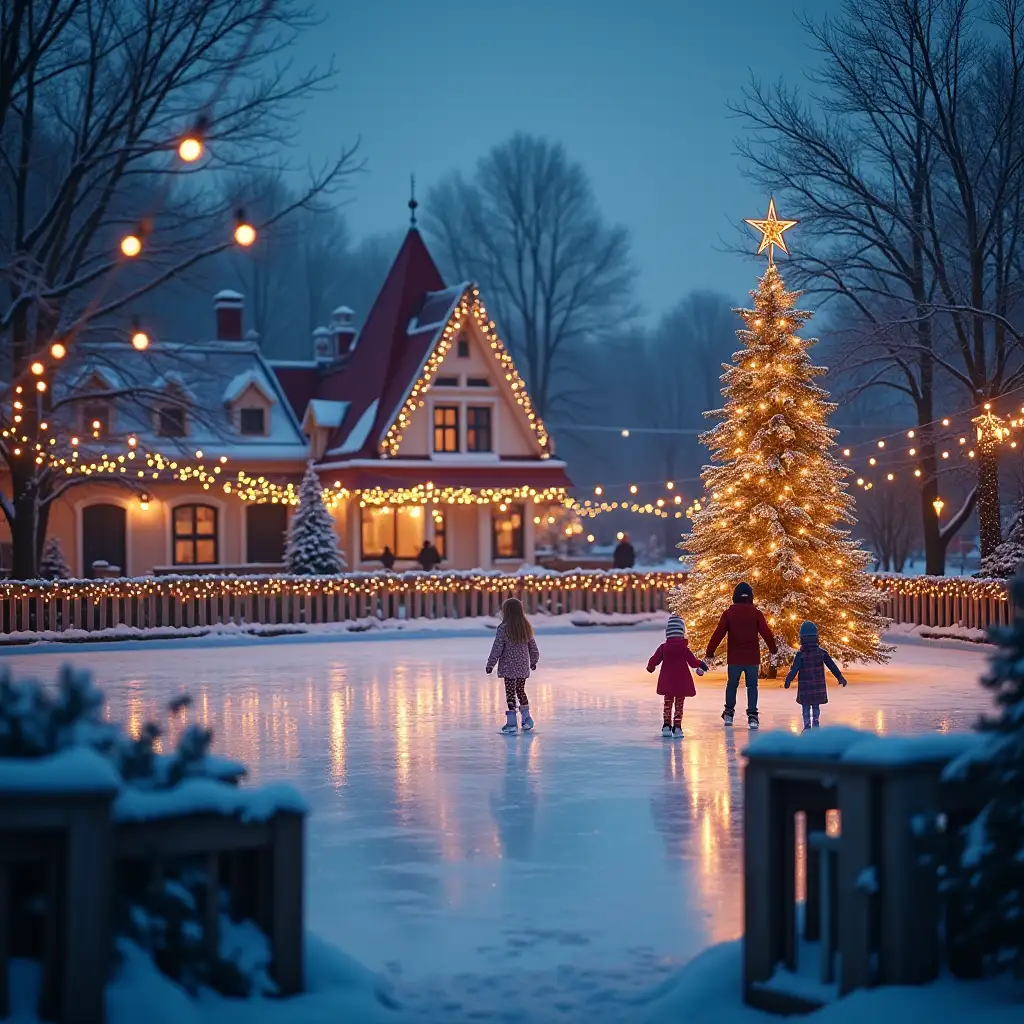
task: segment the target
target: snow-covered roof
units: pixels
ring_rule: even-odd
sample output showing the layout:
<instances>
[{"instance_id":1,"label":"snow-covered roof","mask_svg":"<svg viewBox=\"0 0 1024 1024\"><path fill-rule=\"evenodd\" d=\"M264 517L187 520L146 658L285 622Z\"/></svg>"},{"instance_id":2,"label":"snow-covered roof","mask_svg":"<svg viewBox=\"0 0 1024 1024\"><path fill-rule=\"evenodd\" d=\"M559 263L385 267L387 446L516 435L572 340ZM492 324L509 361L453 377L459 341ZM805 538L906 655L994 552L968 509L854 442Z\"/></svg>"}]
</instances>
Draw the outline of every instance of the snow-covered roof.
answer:
<instances>
[{"instance_id":1,"label":"snow-covered roof","mask_svg":"<svg viewBox=\"0 0 1024 1024\"><path fill-rule=\"evenodd\" d=\"M330 451L328 455L343 455L356 453L361 450L365 443L370 430L376 418L380 399L375 399L364 411L341 446Z\"/></svg>"},{"instance_id":2,"label":"snow-covered roof","mask_svg":"<svg viewBox=\"0 0 1024 1024\"><path fill-rule=\"evenodd\" d=\"M214 303L222 301L233 302L244 302L244 296L239 292L229 289L224 289L214 294Z\"/></svg>"},{"instance_id":3,"label":"snow-covered roof","mask_svg":"<svg viewBox=\"0 0 1024 1024\"><path fill-rule=\"evenodd\" d=\"M270 403L275 403L277 400L272 390L268 388L266 380L255 370L250 368L235 376L228 384L222 396L222 404L231 404L244 394L248 388L255 387Z\"/></svg>"},{"instance_id":4,"label":"snow-covered roof","mask_svg":"<svg viewBox=\"0 0 1024 1024\"><path fill-rule=\"evenodd\" d=\"M306 418L312 416L318 427L332 429L340 426L346 412L350 406L350 402L335 401L320 399L311 399L307 408ZM304 426L306 421L304 417Z\"/></svg>"}]
</instances>

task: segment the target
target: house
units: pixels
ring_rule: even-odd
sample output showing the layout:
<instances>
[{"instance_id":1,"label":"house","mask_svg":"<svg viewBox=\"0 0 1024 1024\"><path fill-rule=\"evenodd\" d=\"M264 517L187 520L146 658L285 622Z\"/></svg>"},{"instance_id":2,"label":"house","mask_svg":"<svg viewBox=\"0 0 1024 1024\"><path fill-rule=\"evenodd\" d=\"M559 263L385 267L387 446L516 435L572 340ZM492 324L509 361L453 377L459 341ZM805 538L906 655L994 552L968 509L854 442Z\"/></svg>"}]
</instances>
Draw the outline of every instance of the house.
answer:
<instances>
[{"instance_id":1,"label":"house","mask_svg":"<svg viewBox=\"0 0 1024 1024\"><path fill-rule=\"evenodd\" d=\"M350 569L378 569L385 546L397 555L396 569L413 568L418 550L430 540L450 568L516 567L534 560L534 527L549 506L560 501L571 481L474 284L446 286L415 225L410 228L361 330L354 330L354 311L341 305L327 326L314 332L312 360L271 363L262 356L257 339L244 333L244 297L230 290L215 295L213 340L185 343L155 340L142 352L124 338L94 338L74 345L54 376L51 401L62 406L63 455L53 461L64 491L51 504L47 535L58 536L75 575L117 570L126 575L207 571L265 572L281 570L285 531L300 478L311 459L320 475Z\"/></svg>"}]
</instances>

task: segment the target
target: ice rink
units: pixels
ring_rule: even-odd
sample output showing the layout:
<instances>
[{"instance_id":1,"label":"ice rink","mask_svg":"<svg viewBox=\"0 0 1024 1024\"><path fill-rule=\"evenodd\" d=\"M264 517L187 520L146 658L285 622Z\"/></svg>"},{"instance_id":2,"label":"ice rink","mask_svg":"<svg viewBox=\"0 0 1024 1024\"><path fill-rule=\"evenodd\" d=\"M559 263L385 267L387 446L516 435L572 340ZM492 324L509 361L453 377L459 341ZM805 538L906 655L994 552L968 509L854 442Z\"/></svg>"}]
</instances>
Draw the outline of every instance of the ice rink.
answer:
<instances>
[{"instance_id":1,"label":"ice rink","mask_svg":"<svg viewBox=\"0 0 1024 1024\"><path fill-rule=\"evenodd\" d=\"M245 761L254 780L289 779L309 800L307 919L311 928L394 981L408 1020L516 1020L539 1004L569 1019L622 1020L631 995L649 987L711 943L735 937L741 931L741 751L749 736L745 725L725 730L720 721L724 670L698 680L699 696L687 702L683 741L661 739L661 702L644 667L661 634L646 629L581 630L538 637L542 666L527 685L537 725L534 735L501 736L504 702L500 681L482 673L490 636L370 639L122 644L4 654L4 663L18 674L50 680L65 659L90 669L108 695L111 715L137 727L149 717L167 726L166 701L183 690L195 696L195 715L216 729L216 751ZM823 728L839 723L890 733L969 728L988 701L976 681L985 664L984 647L906 642L887 667L849 670L849 688L834 687L822 712ZM783 691L780 680L761 683L762 729L799 727L795 690Z\"/></svg>"}]
</instances>

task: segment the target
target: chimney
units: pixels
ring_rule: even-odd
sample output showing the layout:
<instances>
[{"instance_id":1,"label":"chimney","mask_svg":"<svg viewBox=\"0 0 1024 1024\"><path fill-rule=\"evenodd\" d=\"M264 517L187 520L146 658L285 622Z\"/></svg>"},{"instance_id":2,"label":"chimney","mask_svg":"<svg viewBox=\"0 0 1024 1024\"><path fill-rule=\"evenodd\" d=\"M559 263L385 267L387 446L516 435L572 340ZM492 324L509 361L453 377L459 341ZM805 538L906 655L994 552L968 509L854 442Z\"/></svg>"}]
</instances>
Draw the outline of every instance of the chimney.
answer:
<instances>
[{"instance_id":1,"label":"chimney","mask_svg":"<svg viewBox=\"0 0 1024 1024\"><path fill-rule=\"evenodd\" d=\"M338 306L332 313L329 330L334 342L334 349L337 356L347 355L352 349L356 338L356 331L354 327L354 312L349 306Z\"/></svg>"},{"instance_id":2,"label":"chimney","mask_svg":"<svg viewBox=\"0 0 1024 1024\"><path fill-rule=\"evenodd\" d=\"M216 340L223 341L243 341L242 325L243 315L243 297L240 293L230 290L223 290L214 295L214 303L216 327Z\"/></svg>"},{"instance_id":3,"label":"chimney","mask_svg":"<svg viewBox=\"0 0 1024 1024\"><path fill-rule=\"evenodd\" d=\"M329 330L322 326L315 329L312 334L314 359L319 364L328 364L334 361L336 354L334 347L334 340Z\"/></svg>"}]
</instances>

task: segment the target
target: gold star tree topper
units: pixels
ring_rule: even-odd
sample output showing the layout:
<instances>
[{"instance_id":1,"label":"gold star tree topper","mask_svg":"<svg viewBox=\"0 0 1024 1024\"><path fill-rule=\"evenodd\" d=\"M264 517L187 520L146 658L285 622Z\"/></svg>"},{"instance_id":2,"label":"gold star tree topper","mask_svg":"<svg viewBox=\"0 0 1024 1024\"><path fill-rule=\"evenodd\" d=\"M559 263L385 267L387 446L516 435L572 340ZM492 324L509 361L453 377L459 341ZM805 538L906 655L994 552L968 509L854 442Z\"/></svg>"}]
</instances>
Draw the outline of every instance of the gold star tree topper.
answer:
<instances>
[{"instance_id":1,"label":"gold star tree topper","mask_svg":"<svg viewBox=\"0 0 1024 1024\"><path fill-rule=\"evenodd\" d=\"M789 251L783 236L784 232L797 225L800 221L778 219L773 197L770 197L767 217L761 220L755 219L744 219L746 223L762 234L757 252L758 256L767 249L769 266L773 265L774 250L776 246L788 255Z\"/></svg>"}]
</instances>

